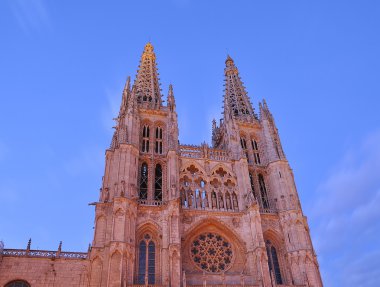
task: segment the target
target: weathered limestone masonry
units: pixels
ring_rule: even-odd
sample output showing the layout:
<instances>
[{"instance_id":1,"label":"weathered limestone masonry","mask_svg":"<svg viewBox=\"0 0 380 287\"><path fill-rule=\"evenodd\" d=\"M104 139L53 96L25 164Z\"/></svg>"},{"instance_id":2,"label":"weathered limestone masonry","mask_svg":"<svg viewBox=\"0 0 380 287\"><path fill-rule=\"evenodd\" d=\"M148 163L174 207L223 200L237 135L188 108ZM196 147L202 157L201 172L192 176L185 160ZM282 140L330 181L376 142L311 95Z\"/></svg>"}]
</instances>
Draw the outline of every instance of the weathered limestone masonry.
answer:
<instances>
[{"instance_id":1,"label":"weathered limestone masonry","mask_svg":"<svg viewBox=\"0 0 380 287\"><path fill-rule=\"evenodd\" d=\"M169 86L166 107L163 103L153 47L149 42L145 47L134 84L128 77L123 93L121 104L110 148L106 151L104 176L98 202L95 203L95 231L92 245L87 253L30 250L30 244L26 250L3 249L0 253L0 286L136 286L194 287L209 286L249 287L292 286L323 287L316 256L311 241L307 220L302 211L292 172L283 150L276 125L265 101L259 104L259 116L254 110L233 60L228 55L225 70L225 89L223 118L212 123L212 147L205 143L198 146L180 145L178 139L178 124L173 86Z\"/></svg>"}]
</instances>

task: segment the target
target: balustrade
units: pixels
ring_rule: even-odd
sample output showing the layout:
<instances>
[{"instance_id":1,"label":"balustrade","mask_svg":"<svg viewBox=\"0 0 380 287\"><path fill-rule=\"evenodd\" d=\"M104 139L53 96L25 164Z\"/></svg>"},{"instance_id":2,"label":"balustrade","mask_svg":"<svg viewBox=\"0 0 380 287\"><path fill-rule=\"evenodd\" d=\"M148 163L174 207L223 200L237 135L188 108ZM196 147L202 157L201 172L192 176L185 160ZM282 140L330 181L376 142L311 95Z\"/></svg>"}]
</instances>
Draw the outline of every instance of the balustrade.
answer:
<instances>
[{"instance_id":1,"label":"balustrade","mask_svg":"<svg viewBox=\"0 0 380 287\"><path fill-rule=\"evenodd\" d=\"M180 154L182 157L195 158L200 158L198 159L206 158L217 161L226 161L230 160L230 156L228 151L218 149L214 149L210 148L206 145L201 146L185 145L181 145L180 148Z\"/></svg>"},{"instance_id":2,"label":"balustrade","mask_svg":"<svg viewBox=\"0 0 380 287\"><path fill-rule=\"evenodd\" d=\"M164 204L164 202L160 200L149 200L139 199L138 202L140 205L153 206L160 206Z\"/></svg>"},{"instance_id":3,"label":"balustrade","mask_svg":"<svg viewBox=\"0 0 380 287\"><path fill-rule=\"evenodd\" d=\"M2 256L7 257L24 257L45 258L55 258L76 259L86 259L89 253L85 252L63 252L43 250L37 250L15 249L4 249L2 253Z\"/></svg>"}]
</instances>

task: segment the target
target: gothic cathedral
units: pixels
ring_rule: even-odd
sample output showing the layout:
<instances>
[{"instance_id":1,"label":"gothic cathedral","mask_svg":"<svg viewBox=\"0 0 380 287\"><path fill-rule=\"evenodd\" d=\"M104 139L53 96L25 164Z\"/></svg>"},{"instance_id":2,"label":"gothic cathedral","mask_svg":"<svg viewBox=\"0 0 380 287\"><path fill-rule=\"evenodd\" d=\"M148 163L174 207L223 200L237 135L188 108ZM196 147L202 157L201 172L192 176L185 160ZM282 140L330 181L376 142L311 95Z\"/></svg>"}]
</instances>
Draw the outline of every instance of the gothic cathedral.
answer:
<instances>
[{"instance_id":1,"label":"gothic cathedral","mask_svg":"<svg viewBox=\"0 0 380 287\"><path fill-rule=\"evenodd\" d=\"M18 286L121 286L204 287L208 286L221 287L323 286L316 256L311 240L307 220L302 211L291 169L284 153L273 117L265 101L259 104L259 114L255 112L240 77L234 61L228 56L225 62L225 89L223 118L212 123L212 147L205 143L198 146L180 144L178 138L178 122L173 88L170 84L165 107L162 98L153 45L149 43L144 48L136 78L133 84L127 79L112 141L105 157L105 170L98 202L95 203L95 230L92 245L87 252L63 252L59 246L58 251L40 251L29 249L0 249L0 285L9 287Z\"/></svg>"}]
</instances>

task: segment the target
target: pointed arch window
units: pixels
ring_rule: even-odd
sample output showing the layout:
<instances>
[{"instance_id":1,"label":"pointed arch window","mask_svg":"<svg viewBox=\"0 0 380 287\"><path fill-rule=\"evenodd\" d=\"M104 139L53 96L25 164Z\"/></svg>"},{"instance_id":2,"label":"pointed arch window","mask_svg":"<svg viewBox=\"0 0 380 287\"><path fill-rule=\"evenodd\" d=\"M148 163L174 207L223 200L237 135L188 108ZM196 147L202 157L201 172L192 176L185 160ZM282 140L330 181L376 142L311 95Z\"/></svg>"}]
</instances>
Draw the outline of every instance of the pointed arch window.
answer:
<instances>
[{"instance_id":1,"label":"pointed arch window","mask_svg":"<svg viewBox=\"0 0 380 287\"><path fill-rule=\"evenodd\" d=\"M274 280L276 281L276 284L283 284L280 267L276 249L268 239L266 242L266 248L268 259L269 270L272 275L274 276Z\"/></svg>"},{"instance_id":2,"label":"pointed arch window","mask_svg":"<svg viewBox=\"0 0 380 287\"><path fill-rule=\"evenodd\" d=\"M256 197L254 185L253 174L251 173L249 173L250 183L252 195L254 196L255 200L256 198Z\"/></svg>"},{"instance_id":3,"label":"pointed arch window","mask_svg":"<svg viewBox=\"0 0 380 287\"><path fill-rule=\"evenodd\" d=\"M242 149L244 150L247 160L249 160L248 152L247 148L246 139L242 137L240 139Z\"/></svg>"},{"instance_id":4,"label":"pointed arch window","mask_svg":"<svg viewBox=\"0 0 380 287\"><path fill-rule=\"evenodd\" d=\"M23 280L14 280L16 281L12 281L6 284L5 287L30 287L30 284Z\"/></svg>"},{"instance_id":5,"label":"pointed arch window","mask_svg":"<svg viewBox=\"0 0 380 287\"><path fill-rule=\"evenodd\" d=\"M158 154L162 154L163 152L163 131L161 127L157 127L156 129L155 136L155 152Z\"/></svg>"},{"instance_id":6,"label":"pointed arch window","mask_svg":"<svg viewBox=\"0 0 380 287\"><path fill-rule=\"evenodd\" d=\"M156 255L155 244L152 239L150 234L145 234L143 238L139 244L139 254L138 261L139 259L138 268L138 274L137 278L138 284L155 284L156 279L155 276L155 271Z\"/></svg>"},{"instance_id":7,"label":"pointed arch window","mask_svg":"<svg viewBox=\"0 0 380 287\"><path fill-rule=\"evenodd\" d=\"M255 164L261 164L261 162L258 146L257 141L253 139L252 141L251 139L251 143L254 157Z\"/></svg>"},{"instance_id":8,"label":"pointed arch window","mask_svg":"<svg viewBox=\"0 0 380 287\"><path fill-rule=\"evenodd\" d=\"M157 164L155 168L155 183L154 198L155 200L162 201L162 168L160 164Z\"/></svg>"},{"instance_id":9,"label":"pointed arch window","mask_svg":"<svg viewBox=\"0 0 380 287\"><path fill-rule=\"evenodd\" d=\"M266 188L264 180L264 178L261 173L258 177L259 179L260 192L262 208L267 209L269 209L269 202Z\"/></svg>"},{"instance_id":10,"label":"pointed arch window","mask_svg":"<svg viewBox=\"0 0 380 287\"><path fill-rule=\"evenodd\" d=\"M246 142L245 138L242 137L240 138L241 146L243 149L244 150L248 149L247 148Z\"/></svg>"},{"instance_id":11,"label":"pointed arch window","mask_svg":"<svg viewBox=\"0 0 380 287\"><path fill-rule=\"evenodd\" d=\"M141 165L140 178L140 186L139 184L140 189L139 194L139 198L145 200L147 199L148 191L148 166L145 162Z\"/></svg>"},{"instance_id":12,"label":"pointed arch window","mask_svg":"<svg viewBox=\"0 0 380 287\"><path fill-rule=\"evenodd\" d=\"M144 152L149 152L149 143L150 129L148 125L144 125L143 128L142 138L142 142L141 151Z\"/></svg>"}]
</instances>

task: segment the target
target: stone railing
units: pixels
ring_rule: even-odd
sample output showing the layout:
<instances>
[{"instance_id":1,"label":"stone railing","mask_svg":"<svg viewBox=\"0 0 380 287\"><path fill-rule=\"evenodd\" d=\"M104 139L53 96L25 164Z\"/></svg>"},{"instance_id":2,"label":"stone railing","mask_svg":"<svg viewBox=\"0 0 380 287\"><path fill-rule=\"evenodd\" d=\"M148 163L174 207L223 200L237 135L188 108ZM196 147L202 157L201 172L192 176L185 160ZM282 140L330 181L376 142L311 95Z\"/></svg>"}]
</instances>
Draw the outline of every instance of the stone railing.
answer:
<instances>
[{"instance_id":1,"label":"stone railing","mask_svg":"<svg viewBox=\"0 0 380 287\"><path fill-rule=\"evenodd\" d=\"M212 160L221 161L225 161L230 160L230 157L228 152L223 150L213 149L209 149L209 158Z\"/></svg>"},{"instance_id":2,"label":"stone railing","mask_svg":"<svg viewBox=\"0 0 380 287\"><path fill-rule=\"evenodd\" d=\"M85 252L72 252L56 251L38 250L16 249L4 249L2 252L2 256L5 257L22 257L43 258L54 258L75 259L87 259L89 253Z\"/></svg>"},{"instance_id":3,"label":"stone railing","mask_svg":"<svg viewBox=\"0 0 380 287\"><path fill-rule=\"evenodd\" d=\"M264 208L260 207L260 213L267 214L275 214L278 212L273 208Z\"/></svg>"},{"instance_id":4,"label":"stone railing","mask_svg":"<svg viewBox=\"0 0 380 287\"><path fill-rule=\"evenodd\" d=\"M196 158L200 159L205 158L212 160L219 161L227 161L231 159L229 152L225 150L211 148L206 144L205 143L200 146L190 145L181 145L180 148L180 155L183 157L192 158Z\"/></svg>"},{"instance_id":5,"label":"stone railing","mask_svg":"<svg viewBox=\"0 0 380 287\"><path fill-rule=\"evenodd\" d=\"M142 205L151 206L160 206L166 203L161 200L150 200L138 199L138 204Z\"/></svg>"},{"instance_id":6,"label":"stone railing","mask_svg":"<svg viewBox=\"0 0 380 287\"><path fill-rule=\"evenodd\" d=\"M185 145L181 145L180 148L180 154L182 157L195 158L203 158L203 152L201 147L199 146Z\"/></svg>"}]
</instances>

